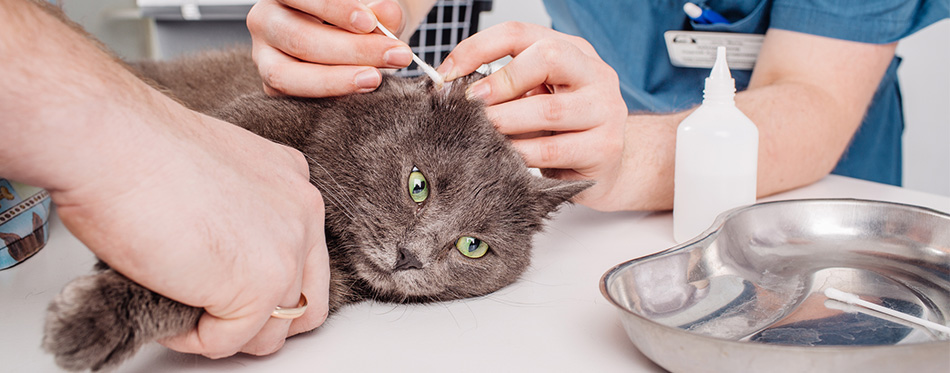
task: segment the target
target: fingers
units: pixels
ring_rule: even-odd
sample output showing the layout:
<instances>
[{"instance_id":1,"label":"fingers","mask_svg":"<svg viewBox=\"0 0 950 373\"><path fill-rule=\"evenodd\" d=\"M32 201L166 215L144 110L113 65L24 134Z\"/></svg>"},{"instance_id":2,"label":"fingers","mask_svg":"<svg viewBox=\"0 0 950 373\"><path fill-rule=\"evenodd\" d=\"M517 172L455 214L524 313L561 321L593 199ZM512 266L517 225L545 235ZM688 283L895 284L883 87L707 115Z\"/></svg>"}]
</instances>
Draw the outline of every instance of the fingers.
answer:
<instances>
[{"instance_id":1,"label":"fingers","mask_svg":"<svg viewBox=\"0 0 950 373\"><path fill-rule=\"evenodd\" d=\"M163 339L160 343L173 350L184 353L201 354L213 359L226 357L236 354L246 342L251 340L264 326L264 322L271 322L262 316L260 311L256 316L231 319L220 319L206 312L201 317L196 328L184 334Z\"/></svg>"},{"instance_id":2,"label":"fingers","mask_svg":"<svg viewBox=\"0 0 950 373\"><path fill-rule=\"evenodd\" d=\"M293 320L285 337L287 337L312 330L321 325L327 318L329 309L328 304L330 282L329 263L328 255L324 240L320 239L320 246L311 250L304 267L302 291L310 300L306 313L299 318Z\"/></svg>"},{"instance_id":3,"label":"fingers","mask_svg":"<svg viewBox=\"0 0 950 373\"><path fill-rule=\"evenodd\" d=\"M304 238L307 246L306 254L301 256L298 267L300 285L293 288L300 289L295 293L289 294L292 303L282 303L281 306L295 307L301 293L306 296L308 303L305 313L296 319L291 320L280 339L311 330L321 325L327 318L329 309L328 305L330 281L330 270L328 253L324 231L325 205L322 195L319 190L309 183L310 174L309 165L304 156L299 152L290 148L285 148L295 157L299 156L300 171L304 181L296 194L299 198L305 214L297 219L310 229Z\"/></svg>"},{"instance_id":4,"label":"fingers","mask_svg":"<svg viewBox=\"0 0 950 373\"><path fill-rule=\"evenodd\" d=\"M357 0L277 0L281 3L287 6L318 17L331 24L355 33L368 33L373 31L376 27L377 18L371 9Z\"/></svg>"},{"instance_id":5,"label":"fingers","mask_svg":"<svg viewBox=\"0 0 950 373\"><path fill-rule=\"evenodd\" d=\"M594 187L575 197L575 201L597 203L605 200L621 175L624 153L624 139L628 112L620 91L620 83L616 72L599 57L591 45L582 39L538 26L515 23L506 23L480 32L461 42L439 67L439 71L450 80L469 74L482 64L510 55L512 59L505 67L468 87L467 97L481 100L488 105L486 113L500 132L510 136L513 145L529 166L543 169L547 175L565 179L592 179L598 181Z\"/></svg>"},{"instance_id":6,"label":"fingers","mask_svg":"<svg viewBox=\"0 0 950 373\"><path fill-rule=\"evenodd\" d=\"M297 172L301 178L294 194L302 207L303 214L294 219L310 229L306 230L307 234L302 238L307 251L301 255L297 265L298 282L285 297L280 305L284 307L295 307L301 293L305 295L308 301L308 305L304 314L288 323L289 329L284 327L281 339L313 329L321 325L328 315L328 306L330 279L329 257L324 233L325 217L325 205L321 192L310 183L309 164L305 156L295 149L282 145L278 145L290 158L289 163L293 163Z\"/></svg>"},{"instance_id":7,"label":"fingers","mask_svg":"<svg viewBox=\"0 0 950 373\"><path fill-rule=\"evenodd\" d=\"M408 66L412 59L411 49L404 43L376 33L366 34L376 29L376 18L393 29L398 29L402 21L402 13L397 3L388 0L377 2L368 7L356 1L340 1L329 4L329 0L313 1L284 1L266 0L257 3L248 15L247 24L252 36L254 60L258 67L267 93L273 95L290 95L310 97L334 96L374 90L381 83L381 74L374 68L397 68ZM365 29L357 27L364 12L370 12L372 27ZM354 22L350 22L347 14L354 15Z\"/></svg>"},{"instance_id":8,"label":"fingers","mask_svg":"<svg viewBox=\"0 0 950 373\"><path fill-rule=\"evenodd\" d=\"M524 24L508 22L476 33L460 42L439 66L438 71L444 75L446 80L450 81L462 76L469 74L485 63L491 62L506 56L515 56L542 36L532 26Z\"/></svg>"},{"instance_id":9,"label":"fingers","mask_svg":"<svg viewBox=\"0 0 950 373\"><path fill-rule=\"evenodd\" d=\"M507 56L516 56L533 44L543 39L556 39L572 44L586 54L596 57L596 52L588 42L580 38L556 32L548 28L536 25L517 22L508 22L488 28L475 34L459 43L440 65L438 71L444 75L447 81L450 81L473 72L484 63L488 63Z\"/></svg>"},{"instance_id":10,"label":"fingers","mask_svg":"<svg viewBox=\"0 0 950 373\"><path fill-rule=\"evenodd\" d=\"M292 320L269 317L274 308L269 308L250 316L234 319L224 319L216 317L206 311L199 320L198 327L185 334L164 339L159 342L171 349L186 353L201 354L213 359L227 357L239 352L260 356L274 353L283 346L287 337L316 328L324 322L328 314L327 300L328 296L329 275L327 251L324 243L311 250L307 263L304 267L303 286L292 287L301 290L288 293L280 304L284 308L296 308L301 292L306 295L309 303L303 316Z\"/></svg>"},{"instance_id":11,"label":"fingers","mask_svg":"<svg viewBox=\"0 0 950 373\"><path fill-rule=\"evenodd\" d=\"M486 101L489 105L502 102L488 107L488 114L500 132L511 135L544 130L551 131L581 131L615 120L618 112L610 109L623 104L619 99L619 91L616 74L600 61L591 57L572 44L559 40L545 39L529 47L500 70L469 87L470 96Z\"/></svg>"},{"instance_id":12,"label":"fingers","mask_svg":"<svg viewBox=\"0 0 950 373\"><path fill-rule=\"evenodd\" d=\"M594 79L601 79L607 75L596 62L571 43L554 39L544 39L531 45L502 68L489 76L473 84L468 91L470 97L479 99L490 105L518 98L545 85L553 87L555 92L571 91L585 85L597 83Z\"/></svg>"},{"instance_id":13,"label":"fingers","mask_svg":"<svg viewBox=\"0 0 950 373\"><path fill-rule=\"evenodd\" d=\"M242 300L246 303L229 304L222 307L206 308L200 319L196 328L184 334L158 341L169 348L180 352L198 354L214 359L231 356L238 352L243 352L256 355L264 355L272 353L281 347L291 324L291 320L272 318L271 314L278 304L289 308L296 307L300 294L300 276L292 274L287 278L260 282L260 288L245 288L246 292L260 294L259 296ZM273 297L274 292L267 292L266 287L281 288L280 284L289 283L291 291L285 291L283 296Z\"/></svg>"},{"instance_id":14,"label":"fingers","mask_svg":"<svg viewBox=\"0 0 950 373\"><path fill-rule=\"evenodd\" d=\"M271 95L291 94L296 96L311 97L319 97L338 96L358 92L368 92L377 88L382 79L381 73L375 67L345 65L339 66L332 66L303 63L276 50L266 47L254 49L254 59L259 67L265 91Z\"/></svg>"},{"instance_id":15,"label":"fingers","mask_svg":"<svg viewBox=\"0 0 950 373\"><path fill-rule=\"evenodd\" d=\"M308 184L305 191L301 191L304 204L310 206L308 214L299 220L307 222L312 229L306 240L308 244L307 255L298 263L297 282L291 286L292 291L286 293L279 305L284 308L296 308L302 293L307 297L308 304L304 314L293 320L270 318L261 330L241 348L241 352L256 355L269 355L282 347L287 337L314 329L324 322L328 314L329 274L329 258L323 233L325 208L322 197L318 190Z\"/></svg>"},{"instance_id":16,"label":"fingers","mask_svg":"<svg viewBox=\"0 0 950 373\"><path fill-rule=\"evenodd\" d=\"M486 111L488 116L502 134L513 135L541 131L553 131L557 132L586 130L610 119L610 112L602 109L603 98L592 87L573 92L553 94L538 94L488 107Z\"/></svg>"},{"instance_id":17,"label":"fingers","mask_svg":"<svg viewBox=\"0 0 950 373\"><path fill-rule=\"evenodd\" d=\"M287 331L291 324L292 320L269 318L262 329L249 341L245 345L241 347L240 352L257 356L262 356L271 354L283 347L287 336ZM297 304L295 300L293 304L286 307L293 307Z\"/></svg>"},{"instance_id":18,"label":"fingers","mask_svg":"<svg viewBox=\"0 0 950 373\"><path fill-rule=\"evenodd\" d=\"M211 358L222 358L241 352L260 356L274 353L283 346L287 337L316 328L324 322L328 314L329 261L323 230L325 208L319 191L307 184L304 201L312 207L307 215L310 219L300 218L314 228L307 239L310 248L305 259L297 266L296 281L291 281L289 288L277 305L287 308L297 307L301 292L308 298L308 306L303 316L292 320L270 317L274 307L267 299L254 298L254 304L248 304L235 313L242 315L231 319L214 317L210 310L201 316L197 328L185 334L160 341L163 345L180 352L201 354ZM306 170L306 161L296 159L300 154L288 148L288 152L295 158L296 163L302 163ZM266 282L264 286L276 286L290 279L279 280L272 282Z\"/></svg>"},{"instance_id":19,"label":"fingers","mask_svg":"<svg viewBox=\"0 0 950 373\"><path fill-rule=\"evenodd\" d=\"M265 44L295 58L305 61L334 65L346 64L396 68L404 66L411 62L411 51L406 44L379 34L363 35L350 32L324 23L319 19L307 14L292 10L275 6L267 15L259 15L270 17L266 22L255 22L253 35Z\"/></svg>"},{"instance_id":20,"label":"fingers","mask_svg":"<svg viewBox=\"0 0 950 373\"><path fill-rule=\"evenodd\" d=\"M606 124L599 122L592 122L583 129L557 132L552 135L541 130L522 133L532 133L540 135L530 137L512 136L512 144L521 155L528 167L574 170L574 175L582 175L586 178L591 178L605 169L617 165L612 160L618 158L623 153L624 143L623 112L610 116L605 116ZM536 126L543 129L547 126Z\"/></svg>"},{"instance_id":21,"label":"fingers","mask_svg":"<svg viewBox=\"0 0 950 373\"><path fill-rule=\"evenodd\" d=\"M554 133L553 134L527 137L517 136L511 140L530 167L571 170L559 174L592 178L604 168L603 164L616 164L607 159L611 157L618 159L623 149L623 126L627 113L619 88L617 73L600 59L589 43L579 38L559 33L539 26L516 23L507 23L481 32L462 42L451 54L448 67L444 63L440 68L450 79L473 71L479 64L508 55L514 56L510 62L501 69L470 86L467 93L470 98L479 99L488 104L487 114L502 134L513 135Z\"/></svg>"},{"instance_id":22,"label":"fingers","mask_svg":"<svg viewBox=\"0 0 950 373\"><path fill-rule=\"evenodd\" d=\"M591 131L571 132L561 133L551 136L541 136L528 139L515 139L511 141L515 148L522 156L528 167L560 169L588 169L597 165L600 160L599 154L610 154L611 149L618 146L611 141L605 141Z\"/></svg>"},{"instance_id":23,"label":"fingers","mask_svg":"<svg viewBox=\"0 0 950 373\"><path fill-rule=\"evenodd\" d=\"M394 1L388 0L382 0L371 3L368 6L373 12L378 20L388 29L398 36L401 35L406 26L403 11L399 4Z\"/></svg>"}]
</instances>

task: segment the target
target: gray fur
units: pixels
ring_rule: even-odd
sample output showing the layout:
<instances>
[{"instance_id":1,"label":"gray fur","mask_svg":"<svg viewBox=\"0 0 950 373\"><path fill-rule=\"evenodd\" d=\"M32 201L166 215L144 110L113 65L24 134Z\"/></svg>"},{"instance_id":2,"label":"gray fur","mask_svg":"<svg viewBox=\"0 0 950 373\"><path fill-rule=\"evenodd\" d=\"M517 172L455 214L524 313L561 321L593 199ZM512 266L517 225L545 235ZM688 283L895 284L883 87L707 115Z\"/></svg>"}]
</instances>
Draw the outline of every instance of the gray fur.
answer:
<instances>
[{"instance_id":1,"label":"gray fur","mask_svg":"<svg viewBox=\"0 0 950 373\"><path fill-rule=\"evenodd\" d=\"M369 299L393 302L428 302L482 296L514 282L529 265L532 235L542 229L543 220L562 203L589 186L590 182L565 182L532 176L506 138L489 122L480 103L466 100L464 90L474 77L455 83L448 92L437 91L427 79L400 79L387 76L376 92L328 99L274 98L262 94L256 70L246 50L212 53L181 61L140 63L135 68L186 105L302 151L309 158L312 183L321 191L326 203L326 233L331 263L330 314L344 305ZM98 273L73 281L50 305L43 345L63 368L74 370L111 368L116 366L147 342L193 329L202 311L168 299L139 286L103 265ZM431 186L427 201L418 204L409 197L407 183L412 168L417 166ZM465 258L454 246L460 236L477 237L490 245L489 253L478 259ZM396 265L401 253L413 264Z\"/></svg>"}]
</instances>

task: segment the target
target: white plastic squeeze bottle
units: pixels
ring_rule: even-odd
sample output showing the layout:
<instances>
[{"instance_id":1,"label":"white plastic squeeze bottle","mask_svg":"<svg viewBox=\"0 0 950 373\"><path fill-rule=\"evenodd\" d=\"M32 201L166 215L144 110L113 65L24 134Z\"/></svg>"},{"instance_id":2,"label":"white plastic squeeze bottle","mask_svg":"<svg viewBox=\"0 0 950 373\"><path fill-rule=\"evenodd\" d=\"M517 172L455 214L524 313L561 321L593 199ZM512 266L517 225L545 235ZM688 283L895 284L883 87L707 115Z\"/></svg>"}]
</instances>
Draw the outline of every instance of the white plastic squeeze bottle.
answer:
<instances>
[{"instance_id":1,"label":"white plastic squeeze bottle","mask_svg":"<svg viewBox=\"0 0 950 373\"><path fill-rule=\"evenodd\" d=\"M709 77L705 81L703 104L679 124L677 131L675 157L673 227L674 239L679 243L692 239L708 228L720 213L733 208L755 203L756 193L758 146L758 129L735 105L735 85L726 62L726 47L719 46L717 52L717 58Z\"/></svg>"}]
</instances>

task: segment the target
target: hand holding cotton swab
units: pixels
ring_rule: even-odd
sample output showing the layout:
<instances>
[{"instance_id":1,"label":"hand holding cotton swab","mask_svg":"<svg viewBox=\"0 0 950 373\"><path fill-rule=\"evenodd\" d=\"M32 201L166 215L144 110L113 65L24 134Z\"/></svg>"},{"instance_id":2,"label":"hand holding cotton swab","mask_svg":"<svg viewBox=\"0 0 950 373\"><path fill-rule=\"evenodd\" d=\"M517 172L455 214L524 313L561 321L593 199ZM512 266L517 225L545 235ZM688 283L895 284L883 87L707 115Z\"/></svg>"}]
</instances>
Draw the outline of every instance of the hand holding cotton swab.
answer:
<instances>
[{"instance_id":1,"label":"hand holding cotton swab","mask_svg":"<svg viewBox=\"0 0 950 373\"><path fill-rule=\"evenodd\" d=\"M432 67L424 61L414 53L412 53L412 58L415 63L433 80L436 85L436 89L440 89L444 86L444 81L441 75ZM377 27L387 36L395 40L399 40L396 36L380 23L377 20Z\"/></svg>"},{"instance_id":2,"label":"hand holding cotton swab","mask_svg":"<svg viewBox=\"0 0 950 373\"><path fill-rule=\"evenodd\" d=\"M917 317L872 303L860 299L857 295L849 293L833 288L826 288L824 292L825 296L831 299L845 303L867 308L881 313L904 320L908 322L928 328L932 330L945 333L950 334L950 327Z\"/></svg>"}]
</instances>

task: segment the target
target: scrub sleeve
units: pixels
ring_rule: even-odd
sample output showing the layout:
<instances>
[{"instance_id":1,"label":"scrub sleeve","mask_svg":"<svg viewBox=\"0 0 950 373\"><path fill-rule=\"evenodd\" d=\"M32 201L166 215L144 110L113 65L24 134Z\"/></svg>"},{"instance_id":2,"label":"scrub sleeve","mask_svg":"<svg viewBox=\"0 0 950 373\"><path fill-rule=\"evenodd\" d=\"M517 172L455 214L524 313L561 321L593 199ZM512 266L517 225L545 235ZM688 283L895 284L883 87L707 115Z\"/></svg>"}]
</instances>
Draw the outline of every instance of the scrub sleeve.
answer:
<instances>
[{"instance_id":1,"label":"scrub sleeve","mask_svg":"<svg viewBox=\"0 0 950 373\"><path fill-rule=\"evenodd\" d=\"M770 27L845 40L869 43L889 43L894 42L950 15L947 0L696 0L692 2L716 11L729 20L730 24L703 25L692 22L682 10L683 2L630 0L604 2L589 0L544 0L555 30L585 38L594 46L601 58L615 69L620 79L621 92L630 112L664 113L685 110L698 105L702 100L702 85L709 69L672 67L662 33L669 30L688 30L764 34ZM895 57L882 80L863 122L832 173L895 185L901 184L901 136L903 129L903 118L897 74L900 58ZM733 70L733 76L740 91L748 86L751 71Z\"/></svg>"}]
</instances>

